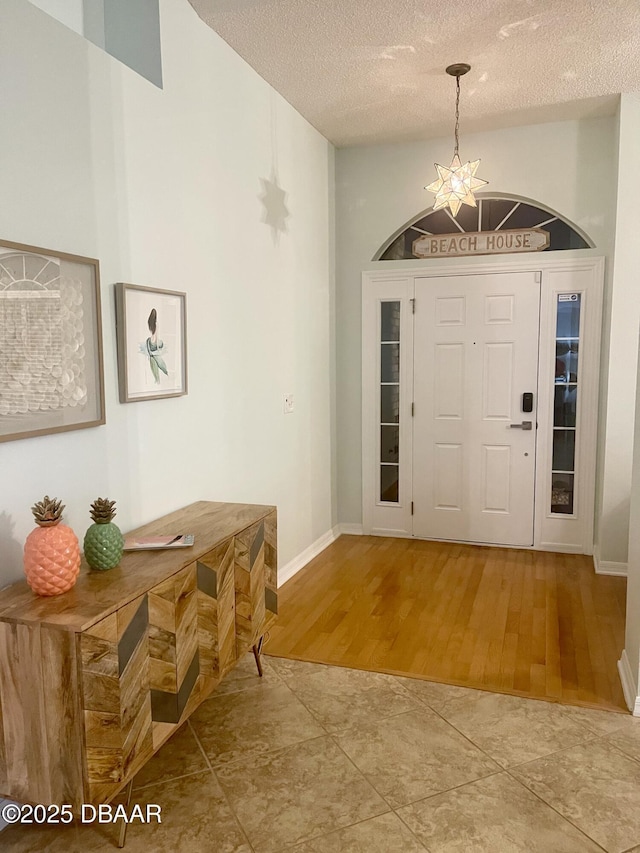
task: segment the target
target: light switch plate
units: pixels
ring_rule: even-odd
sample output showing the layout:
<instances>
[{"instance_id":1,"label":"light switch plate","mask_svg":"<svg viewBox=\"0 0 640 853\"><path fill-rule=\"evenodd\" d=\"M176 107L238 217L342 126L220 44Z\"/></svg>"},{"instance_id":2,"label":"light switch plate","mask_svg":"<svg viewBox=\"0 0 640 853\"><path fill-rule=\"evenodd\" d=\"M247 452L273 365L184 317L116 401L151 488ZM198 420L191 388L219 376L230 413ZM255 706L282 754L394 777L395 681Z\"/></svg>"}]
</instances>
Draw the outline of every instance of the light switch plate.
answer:
<instances>
[{"instance_id":1,"label":"light switch plate","mask_svg":"<svg viewBox=\"0 0 640 853\"><path fill-rule=\"evenodd\" d=\"M294 398L293 394L285 394L284 397L284 414L292 413L294 410Z\"/></svg>"}]
</instances>

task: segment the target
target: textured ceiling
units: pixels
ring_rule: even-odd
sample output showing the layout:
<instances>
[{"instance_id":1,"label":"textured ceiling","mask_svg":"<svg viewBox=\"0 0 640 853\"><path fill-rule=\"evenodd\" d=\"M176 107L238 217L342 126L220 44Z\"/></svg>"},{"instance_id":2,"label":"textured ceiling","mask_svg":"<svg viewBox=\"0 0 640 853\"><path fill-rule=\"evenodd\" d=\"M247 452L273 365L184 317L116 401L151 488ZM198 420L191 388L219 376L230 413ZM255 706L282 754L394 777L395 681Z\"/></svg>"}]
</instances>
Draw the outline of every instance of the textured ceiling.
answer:
<instances>
[{"instance_id":1,"label":"textured ceiling","mask_svg":"<svg viewBox=\"0 0 640 853\"><path fill-rule=\"evenodd\" d=\"M401 0L189 0L196 12L321 133L338 146L404 141L444 135L452 131L456 81L443 72L453 62L468 62L473 68L461 81L461 132L614 113L619 92L640 91L640 0L470 0L458 2Z\"/></svg>"}]
</instances>

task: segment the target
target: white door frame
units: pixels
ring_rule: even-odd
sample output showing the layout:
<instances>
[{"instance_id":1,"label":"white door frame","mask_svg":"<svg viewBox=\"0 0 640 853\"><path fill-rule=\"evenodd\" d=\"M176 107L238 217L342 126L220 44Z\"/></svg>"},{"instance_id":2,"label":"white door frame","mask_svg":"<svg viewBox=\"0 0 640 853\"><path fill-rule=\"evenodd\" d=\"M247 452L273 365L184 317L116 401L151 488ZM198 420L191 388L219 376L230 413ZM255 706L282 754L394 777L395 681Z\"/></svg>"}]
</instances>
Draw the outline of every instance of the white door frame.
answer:
<instances>
[{"instance_id":1,"label":"white door frame","mask_svg":"<svg viewBox=\"0 0 640 853\"><path fill-rule=\"evenodd\" d=\"M362 382L363 534L412 537L412 459L413 320L411 314L416 278L495 273L528 270L542 272L539 351L537 458L534 533L533 549L593 554L599 372L604 272L604 258L594 255L562 257L554 253L485 258L450 259L414 264L409 268L390 268L384 263L362 273ZM576 447L576 470L578 474L573 515L552 514L550 510L554 385L548 378L554 376L555 354L555 322L557 293L580 292L582 296L579 359L578 429ZM377 501L379 446L379 347L377 343L380 303L385 298L401 302L401 330L405 343L401 348L400 437L400 495L397 505Z\"/></svg>"}]
</instances>

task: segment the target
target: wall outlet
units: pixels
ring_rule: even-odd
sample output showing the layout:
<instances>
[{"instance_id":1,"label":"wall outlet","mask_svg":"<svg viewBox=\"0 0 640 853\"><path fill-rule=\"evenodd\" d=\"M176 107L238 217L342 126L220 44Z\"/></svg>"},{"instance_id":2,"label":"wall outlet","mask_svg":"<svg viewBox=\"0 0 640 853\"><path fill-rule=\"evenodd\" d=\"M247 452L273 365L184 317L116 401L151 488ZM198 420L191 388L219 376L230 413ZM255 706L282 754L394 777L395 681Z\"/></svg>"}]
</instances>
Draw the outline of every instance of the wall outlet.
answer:
<instances>
[{"instance_id":1,"label":"wall outlet","mask_svg":"<svg viewBox=\"0 0 640 853\"><path fill-rule=\"evenodd\" d=\"M285 394L284 397L284 414L292 413L294 410L294 398L293 394Z\"/></svg>"}]
</instances>

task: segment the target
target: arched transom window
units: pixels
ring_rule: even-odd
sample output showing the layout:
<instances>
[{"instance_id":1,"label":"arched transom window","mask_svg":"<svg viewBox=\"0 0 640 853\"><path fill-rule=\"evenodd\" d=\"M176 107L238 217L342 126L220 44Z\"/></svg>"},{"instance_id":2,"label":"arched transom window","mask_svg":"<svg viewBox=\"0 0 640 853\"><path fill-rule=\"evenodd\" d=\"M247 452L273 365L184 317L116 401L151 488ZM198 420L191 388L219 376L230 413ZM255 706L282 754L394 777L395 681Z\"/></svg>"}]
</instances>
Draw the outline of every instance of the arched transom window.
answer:
<instances>
[{"instance_id":1,"label":"arched transom window","mask_svg":"<svg viewBox=\"0 0 640 853\"><path fill-rule=\"evenodd\" d=\"M481 254L496 254L529 251L551 251L592 248L596 245L581 229L557 213L530 199L485 194L477 198L477 208L463 206L455 219L446 209L424 211L385 242L372 260L396 260Z\"/></svg>"}]
</instances>

